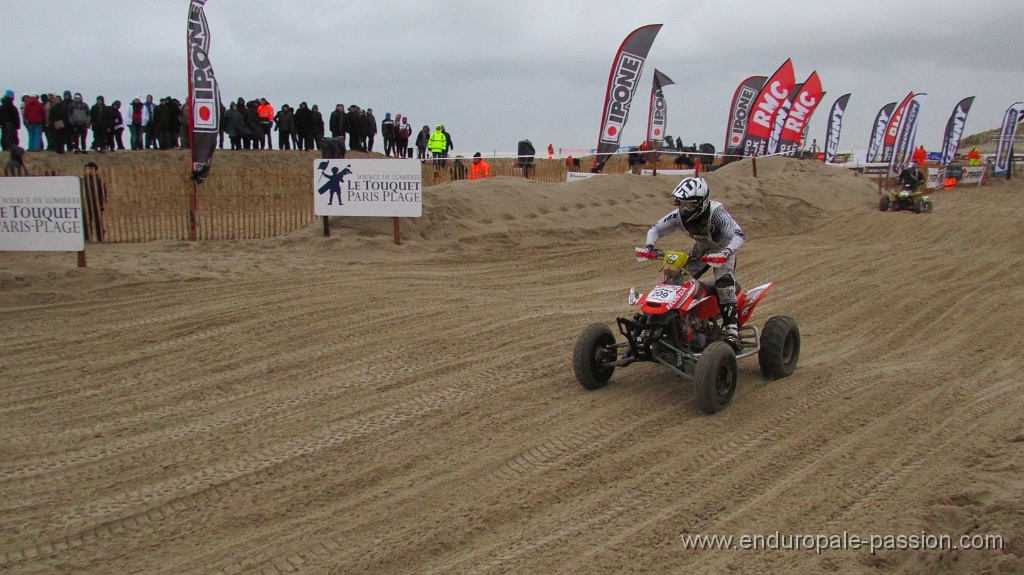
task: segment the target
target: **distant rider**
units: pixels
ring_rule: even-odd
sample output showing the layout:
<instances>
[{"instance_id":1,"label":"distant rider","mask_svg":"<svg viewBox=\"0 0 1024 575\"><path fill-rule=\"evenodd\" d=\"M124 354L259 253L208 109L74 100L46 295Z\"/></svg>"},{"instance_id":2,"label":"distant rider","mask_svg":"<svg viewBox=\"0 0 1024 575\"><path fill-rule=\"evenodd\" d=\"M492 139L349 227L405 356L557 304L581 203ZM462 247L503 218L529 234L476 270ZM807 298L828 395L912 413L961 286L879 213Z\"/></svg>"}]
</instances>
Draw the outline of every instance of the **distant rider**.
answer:
<instances>
[{"instance_id":1,"label":"distant rider","mask_svg":"<svg viewBox=\"0 0 1024 575\"><path fill-rule=\"evenodd\" d=\"M723 324L723 330L726 341L736 347L739 340L735 273L736 253L745 241L744 233L739 225L719 202L710 201L708 182L703 178L688 177L683 179L671 194L677 209L669 213L652 226L647 234L647 249L651 250L660 238L681 228L696 242L690 250L686 267L687 272L697 278L707 270L707 264L701 262L701 257L706 256L720 266L714 268L715 282Z\"/></svg>"},{"instance_id":2,"label":"distant rider","mask_svg":"<svg viewBox=\"0 0 1024 575\"><path fill-rule=\"evenodd\" d=\"M907 166L899 175L897 179L897 183L905 188L908 188L912 193L917 191L918 188L925 183L926 178L923 172L917 167L917 163L912 161Z\"/></svg>"}]
</instances>

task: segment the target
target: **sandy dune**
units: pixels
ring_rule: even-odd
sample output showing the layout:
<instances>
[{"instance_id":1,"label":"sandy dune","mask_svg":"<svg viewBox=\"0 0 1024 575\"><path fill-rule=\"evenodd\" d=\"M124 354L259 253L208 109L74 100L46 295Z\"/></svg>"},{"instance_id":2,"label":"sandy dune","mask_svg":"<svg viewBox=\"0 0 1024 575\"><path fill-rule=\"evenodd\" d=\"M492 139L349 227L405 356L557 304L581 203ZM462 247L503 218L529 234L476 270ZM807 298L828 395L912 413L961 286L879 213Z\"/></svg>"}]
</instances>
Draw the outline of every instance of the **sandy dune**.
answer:
<instances>
[{"instance_id":1,"label":"sandy dune","mask_svg":"<svg viewBox=\"0 0 1024 575\"><path fill-rule=\"evenodd\" d=\"M779 282L755 314L758 324L779 313L798 319L804 343L800 366L791 378L767 383L751 359L740 361L740 386L732 405L716 416L700 415L688 383L649 363L617 371L608 388L586 393L573 378L570 354L582 327L631 313L624 301L629 288L649 289L659 274L631 257L651 223L671 209L666 197L676 179L609 176L571 184L545 184L509 178L447 184L427 190L423 219L402 221L403 245L392 245L390 220L335 220L328 239L316 225L277 240L90 246L88 269L75 269L73 254L0 253L0 573L473 573L1024 573L1024 286L1024 224L1019 181L937 193L934 214L879 213L875 185L849 172L810 162L778 159L760 161L756 180L746 160L709 174L713 192L745 226L749 240L741 253L741 282ZM698 551L684 547L680 535L771 535L807 535L1001 535L999 550ZM678 233L664 241L685 249L691 242Z\"/></svg>"}]
</instances>

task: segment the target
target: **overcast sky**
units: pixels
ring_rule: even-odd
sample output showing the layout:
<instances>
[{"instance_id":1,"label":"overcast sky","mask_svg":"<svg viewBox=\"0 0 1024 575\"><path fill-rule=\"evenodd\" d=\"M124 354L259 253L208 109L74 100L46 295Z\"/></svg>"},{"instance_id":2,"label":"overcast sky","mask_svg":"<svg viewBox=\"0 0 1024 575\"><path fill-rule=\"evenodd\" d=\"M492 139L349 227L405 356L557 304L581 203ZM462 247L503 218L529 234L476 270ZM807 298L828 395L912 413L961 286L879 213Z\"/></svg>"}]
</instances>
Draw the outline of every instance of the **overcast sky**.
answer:
<instances>
[{"instance_id":1,"label":"overcast sky","mask_svg":"<svg viewBox=\"0 0 1024 575\"><path fill-rule=\"evenodd\" d=\"M209 0L205 10L211 29L210 56L224 99L265 97L274 105L318 104L326 116L338 102L372 108L379 122L386 112L408 114L415 129L444 123L459 154L511 152L520 139L529 139L539 148L595 148L609 72L618 46L633 29L648 24L664 24L650 52L623 137L623 144L638 144L645 135L651 78L656 67L677 83L664 89L668 110L667 133L690 143L710 142L722 151L730 101L738 84L750 75L770 75L786 59L792 57L799 82L816 70L827 93L810 123L810 137L823 143L827 113L836 97L851 92L839 149L866 148L875 114L886 103L900 100L910 91L927 93L916 142L937 151L949 113L963 97L976 96L966 124L965 135L999 127L1006 107L1024 99L1023 13L1019 0L929 1L716 0L674 1L436 1L340 2L329 0ZM0 89L17 93L73 90L93 103L96 95L128 103L136 94L185 98L187 87L186 26L189 1L183 0L0 0L5 52L0 69Z\"/></svg>"}]
</instances>

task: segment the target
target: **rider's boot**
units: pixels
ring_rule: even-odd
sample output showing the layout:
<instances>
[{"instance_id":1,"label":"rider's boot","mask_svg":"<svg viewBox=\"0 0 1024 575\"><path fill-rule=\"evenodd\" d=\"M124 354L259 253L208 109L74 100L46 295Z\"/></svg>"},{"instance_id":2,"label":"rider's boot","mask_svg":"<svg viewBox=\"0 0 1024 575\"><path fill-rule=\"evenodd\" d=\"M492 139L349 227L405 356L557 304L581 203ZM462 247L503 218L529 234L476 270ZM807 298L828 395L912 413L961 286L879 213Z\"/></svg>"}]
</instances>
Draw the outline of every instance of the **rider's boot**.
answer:
<instances>
[{"instance_id":1,"label":"rider's boot","mask_svg":"<svg viewBox=\"0 0 1024 575\"><path fill-rule=\"evenodd\" d=\"M738 350L739 346L738 319L738 310L736 304L724 304L720 306L720 313L722 318L723 330L723 340L734 348Z\"/></svg>"}]
</instances>

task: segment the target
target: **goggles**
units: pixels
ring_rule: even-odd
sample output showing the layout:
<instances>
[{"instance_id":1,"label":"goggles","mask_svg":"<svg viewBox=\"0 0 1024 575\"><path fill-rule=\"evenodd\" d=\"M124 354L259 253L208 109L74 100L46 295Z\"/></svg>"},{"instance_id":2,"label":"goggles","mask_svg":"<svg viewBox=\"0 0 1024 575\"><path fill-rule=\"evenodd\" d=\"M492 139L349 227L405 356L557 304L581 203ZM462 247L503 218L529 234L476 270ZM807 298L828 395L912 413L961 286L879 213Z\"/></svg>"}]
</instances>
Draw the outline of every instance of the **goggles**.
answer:
<instances>
[{"instance_id":1,"label":"goggles","mask_svg":"<svg viewBox=\"0 0 1024 575\"><path fill-rule=\"evenodd\" d=\"M674 201L675 205L686 211L692 211L697 209L700 203L700 200L695 198L687 199L680 199L676 198Z\"/></svg>"}]
</instances>

